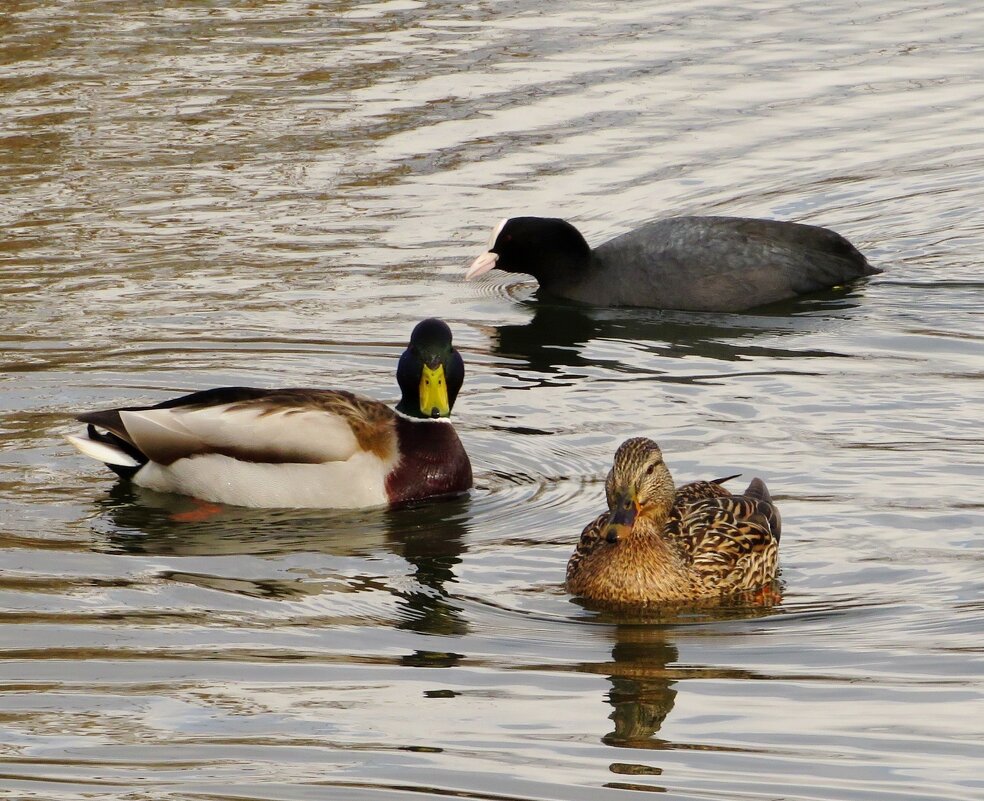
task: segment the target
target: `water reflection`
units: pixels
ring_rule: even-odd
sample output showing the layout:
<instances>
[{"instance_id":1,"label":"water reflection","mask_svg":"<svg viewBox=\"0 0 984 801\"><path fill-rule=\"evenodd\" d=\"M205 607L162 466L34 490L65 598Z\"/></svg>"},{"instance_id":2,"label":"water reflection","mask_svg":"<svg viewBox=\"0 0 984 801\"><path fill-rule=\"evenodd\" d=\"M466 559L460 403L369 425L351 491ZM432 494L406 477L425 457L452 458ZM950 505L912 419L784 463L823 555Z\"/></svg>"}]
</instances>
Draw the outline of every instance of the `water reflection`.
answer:
<instances>
[{"instance_id":1,"label":"water reflection","mask_svg":"<svg viewBox=\"0 0 984 801\"><path fill-rule=\"evenodd\" d=\"M389 521L386 510L255 509L230 506L203 506L200 501L189 497L156 492L118 481L97 504L101 514L92 523L97 536L96 548L112 552L169 556L212 556L284 554L303 551L337 555L355 555L385 547Z\"/></svg>"},{"instance_id":2,"label":"water reflection","mask_svg":"<svg viewBox=\"0 0 984 801\"><path fill-rule=\"evenodd\" d=\"M414 589L402 593L404 618L397 624L398 628L428 634L460 635L466 633L467 626L460 609L450 601L451 594L447 585L456 583L455 566L460 565L469 514L469 502L462 499L455 499L447 503L423 506L413 511L414 526L408 526L404 515L397 512L389 512L393 524L387 538L387 545L395 553L401 556L413 567Z\"/></svg>"},{"instance_id":3,"label":"water reflection","mask_svg":"<svg viewBox=\"0 0 984 801\"><path fill-rule=\"evenodd\" d=\"M191 517L202 507L195 499L152 491L119 481L98 504L101 514L96 518L97 550L137 555L218 557L287 555L301 553L321 554L330 557L363 556L384 551L402 557L411 568L405 580L386 582L369 576L347 577L344 582L331 572L333 562L313 563L303 579L230 577L211 573L169 570L160 574L162 578L249 597L286 600L329 592L380 591L399 598L396 628L428 634L461 635L468 630L459 608L453 605L448 585L456 581L455 570L465 549L471 500L465 497L393 509L341 510L272 510L209 506L205 520ZM420 654L425 665L447 660L448 654Z\"/></svg>"},{"instance_id":4,"label":"water reflection","mask_svg":"<svg viewBox=\"0 0 984 801\"><path fill-rule=\"evenodd\" d=\"M602 743L612 746L647 749L663 749L669 742L656 736L673 707L677 691L673 685L687 674L676 666L680 656L673 639L678 626L752 619L777 614L781 608L781 585L776 581L763 591L749 597L723 599L713 603L663 606L649 610L598 612L596 622L613 622L613 642L610 662L580 664L581 671L606 675L611 686L605 697L613 709L609 717L615 728L602 737ZM741 672L723 668L709 669L698 669L701 676L736 677Z\"/></svg>"},{"instance_id":5,"label":"water reflection","mask_svg":"<svg viewBox=\"0 0 984 801\"><path fill-rule=\"evenodd\" d=\"M859 307L860 299L858 294L836 290L807 300L791 301L761 309L759 313L731 314L628 309L595 309L572 304L523 302L523 306L533 311L528 323L496 326L490 331L491 351L501 356L522 359L528 367L541 373L555 373L571 367L612 366L613 359L592 359L584 356L585 346L596 340L623 340L647 344L656 354L673 357L696 356L717 360L734 361L756 357L796 358L840 355L815 348L797 348L795 339L785 348L754 343L757 338L799 337L822 332Z\"/></svg>"},{"instance_id":6,"label":"water reflection","mask_svg":"<svg viewBox=\"0 0 984 801\"><path fill-rule=\"evenodd\" d=\"M654 738L673 707L677 692L674 688L676 682L666 667L678 661L680 652L671 640L667 629L635 626L621 626L616 629L617 641L612 650L611 685L607 698L613 709L608 718L614 722L614 730L603 736L602 742L608 745L638 748L658 748L663 746L664 740Z\"/></svg>"}]
</instances>

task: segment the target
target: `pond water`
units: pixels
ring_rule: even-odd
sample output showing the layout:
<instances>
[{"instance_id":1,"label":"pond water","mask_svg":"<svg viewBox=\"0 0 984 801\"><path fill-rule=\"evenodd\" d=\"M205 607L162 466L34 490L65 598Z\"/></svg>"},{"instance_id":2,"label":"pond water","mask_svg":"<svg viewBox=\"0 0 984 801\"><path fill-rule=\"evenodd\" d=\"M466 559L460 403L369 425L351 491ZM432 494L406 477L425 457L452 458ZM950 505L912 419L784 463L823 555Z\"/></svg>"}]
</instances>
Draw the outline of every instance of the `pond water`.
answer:
<instances>
[{"instance_id":1,"label":"pond water","mask_svg":"<svg viewBox=\"0 0 984 801\"><path fill-rule=\"evenodd\" d=\"M8 2L0 19L0 339L0 797L22 799L599 799L660 792L679 799L979 799L984 797L984 390L982 5L976 3L634 2L303 2L24 2ZM182 522L189 500L131 489L63 442L76 412L228 384L341 387L396 401L395 363L415 322L429 315L448 319L469 371L453 417L477 472L470 497L398 511L226 510L208 521ZM740 315L579 308L538 301L531 281L496 271L470 284L461 276L499 217L526 213L567 217L595 244L653 218L678 214L741 214L824 224L848 236L886 273L847 290ZM635 434L657 438L678 480L740 473L765 477L783 513L782 600L770 607L617 616L584 608L562 590L565 564L582 526L603 508L603 479L617 444Z\"/></svg>"}]
</instances>

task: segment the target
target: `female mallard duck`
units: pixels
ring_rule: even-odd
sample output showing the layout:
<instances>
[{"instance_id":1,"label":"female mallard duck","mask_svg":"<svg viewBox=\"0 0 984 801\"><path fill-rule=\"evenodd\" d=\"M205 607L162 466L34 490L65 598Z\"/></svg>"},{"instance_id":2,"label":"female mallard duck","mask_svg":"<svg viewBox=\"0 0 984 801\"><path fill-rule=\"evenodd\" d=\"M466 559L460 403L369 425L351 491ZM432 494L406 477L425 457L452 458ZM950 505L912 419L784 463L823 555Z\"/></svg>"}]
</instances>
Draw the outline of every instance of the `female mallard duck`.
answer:
<instances>
[{"instance_id":1,"label":"female mallard duck","mask_svg":"<svg viewBox=\"0 0 984 801\"><path fill-rule=\"evenodd\" d=\"M596 601L615 604L645 604L706 599L759 588L775 579L781 526L779 514L763 481L755 477L743 495L732 495L720 485L728 479L694 482L677 489L656 443L646 438L631 438L619 447L605 485L609 510L586 527L567 566L566 585L569 592Z\"/></svg>"},{"instance_id":2,"label":"female mallard duck","mask_svg":"<svg viewBox=\"0 0 984 801\"><path fill-rule=\"evenodd\" d=\"M416 326L396 371L402 397L395 410L380 402L342 390L229 388L207 389L155 405L88 412L76 418L88 425L86 437L67 437L82 453L103 462L121 476L150 489L193 496L206 501L253 507L301 507L352 508L399 504L435 496L465 493L473 484L469 459L448 417L464 379L463 357L453 348L450 328L440 319L426 319Z\"/></svg>"}]
</instances>

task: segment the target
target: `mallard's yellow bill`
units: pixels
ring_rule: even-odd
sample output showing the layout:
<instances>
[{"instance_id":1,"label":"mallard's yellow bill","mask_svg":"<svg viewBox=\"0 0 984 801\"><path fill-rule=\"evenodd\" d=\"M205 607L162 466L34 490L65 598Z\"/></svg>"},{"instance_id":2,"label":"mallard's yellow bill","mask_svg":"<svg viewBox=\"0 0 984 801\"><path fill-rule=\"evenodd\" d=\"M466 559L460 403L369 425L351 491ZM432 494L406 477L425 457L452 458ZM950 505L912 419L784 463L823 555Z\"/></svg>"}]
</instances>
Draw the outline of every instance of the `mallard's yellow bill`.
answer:
<instances>
[{"instance_id":1,"label":"mallard's yellow bill","mask_svg":"<svg viewBox=\"0 0 984 801\"><path fill-rule=\"evenodd\" d=\"M423 415L430 417L446 417L450 415L450 407L443 365L439 365L432 369L425 365L423 365L419 389L420 395L420 408Z\"/></svg>"}]
</instances>

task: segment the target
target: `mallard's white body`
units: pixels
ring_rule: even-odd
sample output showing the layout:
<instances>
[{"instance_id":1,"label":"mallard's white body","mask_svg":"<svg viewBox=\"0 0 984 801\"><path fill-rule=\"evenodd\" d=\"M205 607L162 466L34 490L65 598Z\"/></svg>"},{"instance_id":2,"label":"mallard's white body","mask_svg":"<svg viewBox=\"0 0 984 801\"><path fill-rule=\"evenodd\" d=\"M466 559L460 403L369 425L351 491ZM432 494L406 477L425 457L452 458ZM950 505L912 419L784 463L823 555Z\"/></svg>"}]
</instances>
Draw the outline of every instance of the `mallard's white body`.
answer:
<instances>
[{"instance_id":1,"label":"mallard's white body","mask_svg":"<svg viewBox=\"0 0 984 801\"><path fill-rule=\"evenodd\" d=\"M133 476L134 483L152 490L189 495L206 501L250 507L353 508L380 506L389 503L384 482L390 467L373 454L359 453L344 461L315 464L282 463L270 464L247 462L219 454L202 455L180 459L168 466L149 462Z\"/></svg>"}]
</instances>

